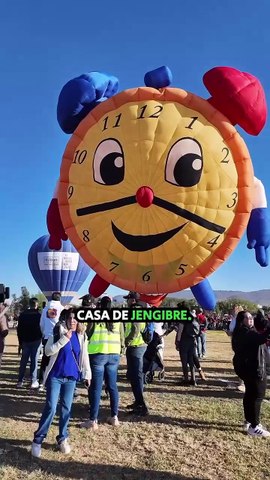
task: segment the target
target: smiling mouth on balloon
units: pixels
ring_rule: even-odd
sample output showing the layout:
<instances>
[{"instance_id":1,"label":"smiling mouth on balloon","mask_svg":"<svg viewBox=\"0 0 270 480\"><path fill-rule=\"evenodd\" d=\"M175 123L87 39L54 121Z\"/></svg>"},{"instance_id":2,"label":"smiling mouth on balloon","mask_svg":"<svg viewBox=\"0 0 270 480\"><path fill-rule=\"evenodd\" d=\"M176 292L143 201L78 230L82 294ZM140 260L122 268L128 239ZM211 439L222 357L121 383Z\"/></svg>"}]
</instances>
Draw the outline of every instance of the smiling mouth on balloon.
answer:
<instances>
[{"instance_id":1,"label":"smiling mouth on balloon","mask_svg":"<svg viewBox=\"0 0 270 480\"><path fill-rule=\"evenodd\" d=\"M188 222L174 229L164 232L156 234L148 235L134 235L128 234L119 229L113 222L111 222L113 234L118 241L120 243L130 251L139 251L141 252L150 250L158 247L164 243L169 240L181 230Z\"/></svg>"}]
</instances>

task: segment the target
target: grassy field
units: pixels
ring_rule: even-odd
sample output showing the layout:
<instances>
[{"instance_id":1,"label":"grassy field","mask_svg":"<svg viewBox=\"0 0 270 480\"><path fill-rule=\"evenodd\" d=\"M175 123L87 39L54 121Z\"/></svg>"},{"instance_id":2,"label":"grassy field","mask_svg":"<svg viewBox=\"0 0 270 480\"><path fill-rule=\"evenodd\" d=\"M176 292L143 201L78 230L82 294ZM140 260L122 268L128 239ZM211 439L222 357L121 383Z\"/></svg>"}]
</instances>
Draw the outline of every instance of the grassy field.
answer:
<instances>
[{"instance_id":1,"label":"grassy field","mask_svg":"<svg viewBox=\"0 0 270 480\"><path fill-rule=\"evenodd\" d=\"M8 344L0 376L0 480L26 479L31 480L83 479L96 480L162 480L190 479L205 480L251 480L270 479L270 440L248 437L243 431L242 394L234 388L236 379L231 366L232 356L229 339L224 332L208 332L208 357L202 362L207 378L207 384L199 383L198 387L181 387L176 385L181 375L178 356L173 347L174 339L172 333L166 340L165 360L166 364L166 379L162 382L156 381L147 388L146 398L152 413L144 419L138 419L127 415L124 406L132 401L129 385L125 381L125 364L122 358L119 379L121 401L120 414L121 426L115 429L104 422L109 413L107 400L103 400L100 415L100 429L95 433L78 428L80 421L87 418L87 399L85 390L81 388L79 397L75 400L70 428L70 435L73 452L65 457L55 449L56 423L55 421L44 444L42 459L32 459L29 452L32 438L43 406L44 394L31 392L26 388L17 391L16 386L19 359L17 353L17 343L15 334L11 333L8 338ZM262 423L270 427L270 402L263 402Z\"/></svg>"}]
</instances>

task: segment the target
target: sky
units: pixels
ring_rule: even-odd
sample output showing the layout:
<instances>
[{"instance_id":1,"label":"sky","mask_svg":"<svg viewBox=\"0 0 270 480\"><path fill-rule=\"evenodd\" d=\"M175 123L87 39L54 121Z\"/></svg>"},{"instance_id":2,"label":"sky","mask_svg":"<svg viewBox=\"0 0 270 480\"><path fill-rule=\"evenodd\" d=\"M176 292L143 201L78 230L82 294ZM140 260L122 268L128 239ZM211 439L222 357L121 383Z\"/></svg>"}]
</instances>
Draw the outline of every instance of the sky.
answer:
<instances>
[{"instance_id":1,"label":"sky","mask_svg":"<svg viewBox=\"0 0 270 480\"><path fill-rule=\"evenodd\" d=\"M268 104L270 100L270 30L269 25L270 5L268 0L222 1L210 0L187 2L173 0L169 2L137 0L132 2L122 0L95 2L87 0L49 0L40 3L35 0L2 0L0 8L0 103L1 125L0 135L1 167L0 184L1 210L0 257L0 282L10 287L12 293L20 294L20 286L27 286L31 293L36 293L38 289L28 267L27 257L30 246L39 237L46 234L46 213L59 173L62 155L69 136L62 132L56 120L56 106L60 90L67 81L85 72L98 71L111 73L119 78L120 90L144 85L144 74L148 71L163 65L169 66L173 74L173 85L193 92L205 98L209 95L202 82L203 73L215 66L230 66L257 76L264 87ZM256 263L254 251L246 249L246 236L244 236L233 254L209 279L214 289L250 291L269 288L269 267L263 268ZM248 136L239 129L247 144L252 158L256 176L263 180L268 198L270 198L269 154L270 146L269 120L259 137ZM108 292L114 295L121 291L111 286ZM88 288L87 280L80 292L85 293Z\"/></svg>"}]
</instances>

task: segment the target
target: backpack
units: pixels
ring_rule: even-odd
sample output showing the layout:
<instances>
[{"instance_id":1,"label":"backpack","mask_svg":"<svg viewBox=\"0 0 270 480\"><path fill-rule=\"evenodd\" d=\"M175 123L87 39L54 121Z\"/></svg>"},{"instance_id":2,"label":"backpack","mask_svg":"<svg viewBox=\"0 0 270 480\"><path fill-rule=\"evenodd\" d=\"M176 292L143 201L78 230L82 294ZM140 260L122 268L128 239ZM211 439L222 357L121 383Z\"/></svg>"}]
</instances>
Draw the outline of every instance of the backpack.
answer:
<instances>
[{"instance_id":1,"label":"backpack","mask_svg":"<svg viewBox=\"0 0 270 480\"><path fill-rule=\"evenodd\" d=\"M200 333L200 326L197 320L193 319L192 322L186 322L184 328L184 333L189 337L197 337Z\"/></svg>"},{"instance_id":2,"label":"backpack","mask_svg":"<svg viewBox=\"0 0 270 480\"><path fill-rule=\"evenodd\" d=\"M148 344L153 340L154 330L154 322L146 322L146 324L144 330L141 332L142 336L143 339L146 344Z\"/></svg>"}]
</instances>

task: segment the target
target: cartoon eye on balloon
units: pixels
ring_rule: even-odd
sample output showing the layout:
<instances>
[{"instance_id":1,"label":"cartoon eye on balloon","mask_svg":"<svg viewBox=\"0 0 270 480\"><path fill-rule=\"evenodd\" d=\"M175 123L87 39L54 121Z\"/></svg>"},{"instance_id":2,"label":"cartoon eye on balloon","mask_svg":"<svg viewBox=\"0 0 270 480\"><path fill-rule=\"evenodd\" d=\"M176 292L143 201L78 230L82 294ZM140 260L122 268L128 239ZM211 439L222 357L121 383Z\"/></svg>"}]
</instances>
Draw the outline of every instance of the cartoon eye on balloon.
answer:
<instances>
[{"instance_id":1,"label":"cartoon eye on balloon","mask_svg":"<svg viewBox=\"0 0 270 480\"><path fill-rule=\"evenodd\" d=\"M247 147L233 125L238 124L250 134L257 135L264 126L266 119L266 103L263 89L259 81L251 75L228 67L217 67L204 74L204 82L213 97L207 100L180 89L169 87L172 77L168 67L161 67L145 75L146 86L124 91L117 94L118 82L116 78L95 72L81 76L67 83L60 93L58 105L58 120L65 132L73 133L63 156L58 192L48 211L48 225L51 236L50 246L56 248L67 235L84 260L97 273L88 290L96 297L103 293L110 283L126 290L138 291L149 300L151 294L158 295L174 292L190 287L199 303L206 308L213 308L214 296L206 278L228 258L247 228L249 248L255 248L257 261L263 266L267 265L267 250L270 239L270 230L263 185L254 177L251 161ZM89 103L82 102L82 98L89 98Z\"/></svg>"},{"instance_id":2,"label":"cartoon eye on balloon","mask_svg":"<svg viewBox=\"0 0 270 480\"><path fill-rule=\"evenodd\" d=\"M203 155L201 146L194 138L181 138L171 147L166 161L165 174L165 180L168 182L181 187L190 187L199 183L201 177L203 166Z\"/></svg>"},{"instance_id":3,"label":"cartoon eye on balloon","mask_svg":"<svg viewBox=\"0 0 270 480\"><path fill-rule=\"evenodd\" d=\"M101 142L98 146L95 152L93 162L93 173L94 181L101 184L108 185L116 185L120 183L124 180L124 154L121 145L117 140L113 139L106 139Z\"/></svg>"}]
</instances>

